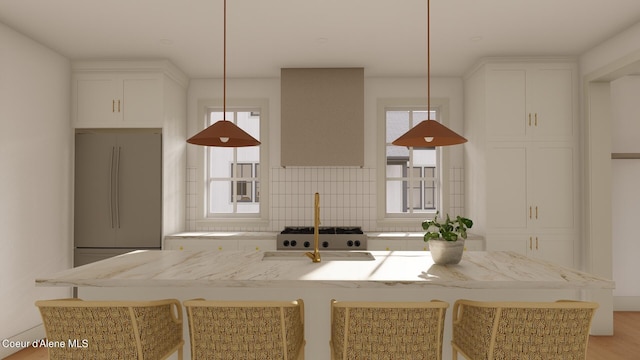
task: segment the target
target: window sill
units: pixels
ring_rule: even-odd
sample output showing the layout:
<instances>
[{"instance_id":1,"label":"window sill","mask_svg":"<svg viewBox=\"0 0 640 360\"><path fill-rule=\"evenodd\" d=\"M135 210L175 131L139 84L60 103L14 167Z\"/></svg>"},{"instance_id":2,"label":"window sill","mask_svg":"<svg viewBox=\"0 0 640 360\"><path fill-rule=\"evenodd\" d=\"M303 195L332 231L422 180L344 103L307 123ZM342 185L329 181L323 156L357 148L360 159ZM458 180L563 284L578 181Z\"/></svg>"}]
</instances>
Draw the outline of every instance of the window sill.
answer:
<instances>
[{"instance_id":1,"label":"window sill","mask_svg":"<svg viewBox=\"0 0 640 360\"><path fill-rule=\"evenodd\" d=\"M424 220L428 219L432 219L434 216L434 214L423 214L423 216L417 216L410 218L391 218L377 219L376 224L377 228L391 228L396 227L407 228L414 227L420 231L422 231L421 225Z\"/></svg>"},{"instance_id":2,"label":"window sill","mask_svg":"<svg viewBox=\"0 0 640 360\"><path fill-rule=\"evenodd\" d=\"M196 220L196 225L199 227L208 227L225 225L227 227L232 227L237 225L241 225L244 227L263 228L267 227L271 224L268 219L259 218L251 217L242 217L224 218L209 218Z\"/></svg>"}]
</instances>

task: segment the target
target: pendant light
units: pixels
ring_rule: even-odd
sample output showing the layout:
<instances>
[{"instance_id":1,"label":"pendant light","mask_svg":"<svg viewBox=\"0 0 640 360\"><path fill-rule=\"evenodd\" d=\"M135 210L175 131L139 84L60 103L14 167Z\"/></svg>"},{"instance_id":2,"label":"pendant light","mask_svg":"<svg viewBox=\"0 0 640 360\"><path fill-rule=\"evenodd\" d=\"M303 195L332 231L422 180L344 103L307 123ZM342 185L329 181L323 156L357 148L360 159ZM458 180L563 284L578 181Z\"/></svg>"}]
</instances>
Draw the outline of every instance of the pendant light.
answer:
<instances>
[{"instance_id":1,"label":"pendant light","mask_svg":"<svg viewBox=\"0 0 640 360\"><path fill-rule=\"evenodd\" d=\"M260 144L260 142L232 122L226 120L226 0L224 0L224 24L223 77L223 119L218 121L190 138L186 142L197 145L224 147L236 147L255 146Z\"/></svg>"},{"instance_id":2,"label":"pendant light","mask_svg":"<svg viewBox=\"0 0 640 360\"><path fill-rule=\"evenodd\" d=\"M411 147L429 147L455 145L467 142L466 139L435 120L428 119L423 121L392 142L393 145ZM430 0L427 0L427 100L428 104L427 109L427 114L430 114L431 87L430 86Z\"/></svg>"}]
</instances>

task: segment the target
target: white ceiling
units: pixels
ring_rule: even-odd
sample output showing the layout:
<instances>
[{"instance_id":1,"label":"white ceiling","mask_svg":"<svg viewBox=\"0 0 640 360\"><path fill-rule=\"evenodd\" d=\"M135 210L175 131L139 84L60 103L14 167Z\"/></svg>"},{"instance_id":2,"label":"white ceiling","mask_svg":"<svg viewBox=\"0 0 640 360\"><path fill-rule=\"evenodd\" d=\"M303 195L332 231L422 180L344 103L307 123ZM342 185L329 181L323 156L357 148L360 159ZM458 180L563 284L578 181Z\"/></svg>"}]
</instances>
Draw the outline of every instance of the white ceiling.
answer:
<instances>
[{"instance_id":1,"label":"white ceiling","mask_svg":"<svg viewBox=\"0 0 640 360\"><path fill-rule=\"evenodd\" d=\"M366 76L413 76L426 74L426 0L227 0L227 76L232 77L278 77L281 67L364 67ZM71 59L106 59L167 58L193 78L222 77L223 0L0 0L0 22L44 44ZM577 56L640 21L640 0L431 0L431 48L432 74L436 76L460 76L482 56Z\"/></svg>"}]
</instances>

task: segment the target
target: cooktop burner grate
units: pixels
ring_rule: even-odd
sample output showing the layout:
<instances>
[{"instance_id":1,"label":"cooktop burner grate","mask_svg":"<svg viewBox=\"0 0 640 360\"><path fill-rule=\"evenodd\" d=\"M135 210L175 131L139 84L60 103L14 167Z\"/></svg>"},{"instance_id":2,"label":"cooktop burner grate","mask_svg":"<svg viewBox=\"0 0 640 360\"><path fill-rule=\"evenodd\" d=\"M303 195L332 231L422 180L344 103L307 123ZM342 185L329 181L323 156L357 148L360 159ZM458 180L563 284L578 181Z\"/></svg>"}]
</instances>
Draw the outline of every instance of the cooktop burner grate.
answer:
<instances>
[{"instance_id":1,"label":"cooktop burner grate","mask_svg":"<svg viewBox=\"0 0 640 360\"><path fill-rule=\"evenodd\" d=\"M320 250L367 250L366 236L360 227L353 226L343 227L335 227L323 226L318 228L319 236L319 246ZM277 237L277 250L306 250L313 249L314 233L314 228L309 226L286 226Z\"/></svg>"},{"instance_id":2,"label":"cooktop burner grate","mask_svg":"<svg viewBox=\"0 0 640 360\"><path fill-rule=\"evenodd\" d=\"M319 229L319 234L363 234L362 228L358 227L332 227L321 226ZM281 234L314 234L314 228L309 226L304 226L302 227L285 227L281 232Z\"/></svg>"}]
</instances>

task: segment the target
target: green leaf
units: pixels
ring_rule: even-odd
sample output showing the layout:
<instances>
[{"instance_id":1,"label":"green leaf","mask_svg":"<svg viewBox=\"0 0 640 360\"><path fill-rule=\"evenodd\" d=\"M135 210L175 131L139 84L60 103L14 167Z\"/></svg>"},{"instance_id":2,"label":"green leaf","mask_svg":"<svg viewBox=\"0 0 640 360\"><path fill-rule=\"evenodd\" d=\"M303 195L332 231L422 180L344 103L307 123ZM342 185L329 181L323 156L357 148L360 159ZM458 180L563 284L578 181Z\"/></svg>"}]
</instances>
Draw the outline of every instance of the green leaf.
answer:
<instances>
[{"instance_id":1,"label":"green leaf","mask_svg":"<svg viewBox=\"0 0 640 360\"><path fill-rule=\"evenodd\" d=\"M455 220L451 220L450 216L447 214L443 221L438 220L439 212L437 212L432 220L424 220L422 223L422 227L426 232L424 236L424 241L428 241L432 239L442 239L448 241L455 241L459 238L467 239L467 228L471 228L473 226L473 222L469 219L461 216L456 216Z\"/></svg>"}]
</instances>

